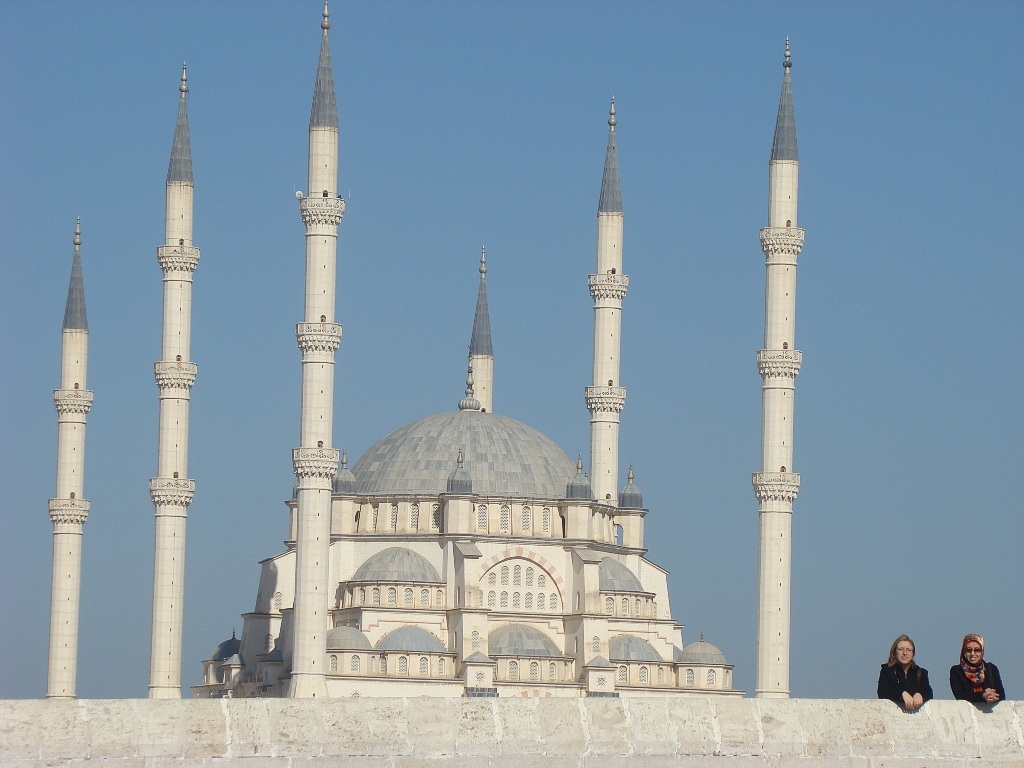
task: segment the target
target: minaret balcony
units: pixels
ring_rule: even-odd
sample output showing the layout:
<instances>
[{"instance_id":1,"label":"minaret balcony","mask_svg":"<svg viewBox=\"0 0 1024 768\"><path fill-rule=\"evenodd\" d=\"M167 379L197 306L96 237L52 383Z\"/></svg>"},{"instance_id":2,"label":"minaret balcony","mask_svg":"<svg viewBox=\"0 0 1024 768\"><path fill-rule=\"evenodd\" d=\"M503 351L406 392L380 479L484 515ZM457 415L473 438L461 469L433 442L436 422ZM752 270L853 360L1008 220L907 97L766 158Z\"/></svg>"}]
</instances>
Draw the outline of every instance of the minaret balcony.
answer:
<instances>
[{"instance_id":1,"label":"minaret balcony","mask_svg":"<svg viewBox=\"0 0 1024 768\"><path fill-rule=\"evenodd\" d=\"M795 378L799 373L802 363L802 352L798 350L771 350L763 349L757 351L757 361L759 372L763 379L780 378Z\"/></svg>"},{"instance_id":2,"label":"minaret balcony","mask_svg":"<svg viewBox=\"0 0 1024 768\"><path fill-rule=\"evenodd\" d=\"M760 230L760 239L762 248L769 264L790 264L795 265L797 257L802 249L804 241L804 230L796 227L767 227Z\"/></svg>"},{"instance_id":3,"label":"minaret balcony","mask_svg":"<svg viewBox=\"0 0 1024 768\"><path fill-rule=\"evenodd\" d=\"M783 472L758 472L752 474L752 483L755 494L759 502L792 502L797 498L800 482L800 477L799 473Z\"/></svg>"},{"instance_id":4,"label":"minaret balcony","mask_svg":"<svg viewBox=\"0 0 1024 768\"><path fill-rule=\"evenodd\" d=\"M299 198L300 212L304 223L307 227L324 226L337 228L340 224L345 210L345 202L343 198L337 197L323 197L312 196Z\"/></svg>"},{"instance_id":5,"label":"minaret balcony","mask_svg":"<svg viewBox=\"0 0 1024 768\"><path fill-rule=\"evenodd\" d=\"M340 462L340 450L331 448L300 448L293 449L293 468L296 475L299 479L314 478L329 481L333 480Z\"/></svg>"},{"instance_id":6,"label":"minaret balcony","mask_svg":"<svg viewBox=\"0 0 1024 768\"><path fill-rule=\"evenodd\" d=\"M335 323L322 322L318 323L297 323L296 328L296 335L299 348L304 354L317 352L333 354L339 349L342 332L342 325Z\"/></svg>"},{"instance_id":7,"label":"minaret balcony","mask_svg":"<svg viewBox=\"0 0 1024 768\"><path fill-rule=\"evenodd\" d=\"M85 415L90 411L93 400L93 391L81 389L59 389L54 391L53 397L56 409L59 415L78 414Z\"/></svg>"},{"instance_id":8,"label":"minaret balcony","mask_svg":"<svg viewBox=\"0 0 1024 768\"><path fill-rule=\"evenodd\" d=\"M628 276L617 274L593 274L588 277L588 283L591 295L595 301L611 299L621 301L624 297L628 288Z\"/></svg>"},{"instance_id":9,"label":"minaret balcony","mask_svg":"<svg viewBox=\"0 0 1024 768\"><path fill-rule=\"evenodd\" d=\"M55 524L72 524L81 525L85 523L90 509L90 501L83 499L49 499L48 508L51 521Z\"/></svg>"},{"instance_id":10,"label":"minaret balcony","mask_svg":"<svg viewBox=\"0 0 1024 768\"><path fill-rule=\"evenodd\" d=\"M158 507L167 506L187 507L192 501L195 490L195 479L172 477L157 477L150 480L149 487L152 502Z\"/></svg>"},{"instance_id":11,"label":"minaret balcony","mask_svg":"<svg viewBox=\"0 0 1024 768\"><path fill-rule=\"evenodd\" d=\"M172 361L161 361L154 364L154 372L157 385L161 392L161 397L176 398L187 398L196 378L197 372L197 366L194 362Z\"/></svg>"},{"instance_id":12,"label":"minaret balcony","mask_svg":"<svg viewBox=\"0 0 1024 768\"><path fill-rule=\"evenodd\" d=\"M622 387L608 386L591 386L585 388L585 396L587 408L592 414L596 412L611 412L618 413L623 410L626 397L626 389Z\"/></svg>"},{"instance_id":13,"label":"minaret balcony","mask_svg":"<svg viewBox=\"0 0 1024 768\"><path fill-rule=\"evenodd\" d=\"M157 251L158 262L166 277L171 273L178 272L193 273L197 267L200 256L200 249L194 246L178 245L158 246Z\"/></svg>"}]
</instances>

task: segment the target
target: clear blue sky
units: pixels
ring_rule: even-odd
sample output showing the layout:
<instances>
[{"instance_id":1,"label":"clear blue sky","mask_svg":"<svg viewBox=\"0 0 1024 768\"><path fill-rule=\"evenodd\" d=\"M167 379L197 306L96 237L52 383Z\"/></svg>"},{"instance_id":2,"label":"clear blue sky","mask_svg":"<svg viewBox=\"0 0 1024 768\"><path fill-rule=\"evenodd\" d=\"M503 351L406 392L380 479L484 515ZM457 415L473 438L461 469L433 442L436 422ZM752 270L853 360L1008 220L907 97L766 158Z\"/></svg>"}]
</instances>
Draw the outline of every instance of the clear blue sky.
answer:
<instances>
[{"instance_id":1,"label":"clear blue sky","mask_svg":"<svg viewBox=\"0 0 1024 768\"><path fill-rule=\"evenodd\" d=\"M784 36L790 35L801 166L800 222L808 234L800 262L797 337L805 362L797 382L796 467L803 479L794 517L792 689L799 696L873 696L877 670L896 634L910 633L941 697L963 633L981 632L1012 696L1024 695L1022 312L1024 10L1019 3L670 3L335 4L331 37L341 123L340 191L350 200L339 240L338 316L346 331L338 357L335 436L353 460L385 432L422 415L454 409L463 389L480 245L487 244L497 411L541 429L572 455L587 453L592 310L585 279L593 269L595 220L610 94L616 95L630 290L624 308L621 469L632 461L647 503L650 558L669 569L674 611L690 643L703 631L736 664L736 686L753 689L758 520L749 476L759 465L760 387L754 356L762 341L764 265L757 238L767 212L767 164L781 80ZM151 366L159 356L164 188L182 60L188 60L196 203L195 243L203 250L194 293L191 473L199 488L189 513L183 685L199 681L201 660L254 608L259 560L282 550L298 425L300 367L293 326L301 317L304 239L293 191L305 187L307 125L319 40L319 3L3 3L0 7L0 542L0 698L44 695L52 534L46 504L54 486L60 335L76 215L81 215L94 407L89 417L85 494L93 503L84 538L79 693L83 697L144 696L148 670L153 517L146 483L155 472L158 401Z\"/></svg>"}]
</instances>

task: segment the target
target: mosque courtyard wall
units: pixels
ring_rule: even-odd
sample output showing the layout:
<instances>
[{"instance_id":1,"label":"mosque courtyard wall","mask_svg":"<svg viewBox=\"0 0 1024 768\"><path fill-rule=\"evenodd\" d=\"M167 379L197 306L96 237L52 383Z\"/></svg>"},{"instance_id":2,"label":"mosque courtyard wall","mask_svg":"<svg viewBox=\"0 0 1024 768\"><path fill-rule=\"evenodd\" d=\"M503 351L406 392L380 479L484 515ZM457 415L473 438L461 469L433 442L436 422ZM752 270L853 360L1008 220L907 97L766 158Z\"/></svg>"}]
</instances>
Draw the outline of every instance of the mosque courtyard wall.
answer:
<instances>
[{"instance_id":1,"label":"mosque courtyard wall","mask_svg":"<svg viewBox=\"0 0 1024 768\"><path fill-rule=\"evenodd\" d=\"M0 768L84 767L125 768L232 765L256 768L291 768L315 757L340 766L597 766L630 764L650 766L819 766L831 768L947 768L990 765L1024 766L1023 701L978 707L965 702L931 701L915 714L905 714L887 700L729 699L706 697L560 699L556 698L440 699L351 697L342 699L100 700L0 700Z\"/></svg>"}]
</instances>

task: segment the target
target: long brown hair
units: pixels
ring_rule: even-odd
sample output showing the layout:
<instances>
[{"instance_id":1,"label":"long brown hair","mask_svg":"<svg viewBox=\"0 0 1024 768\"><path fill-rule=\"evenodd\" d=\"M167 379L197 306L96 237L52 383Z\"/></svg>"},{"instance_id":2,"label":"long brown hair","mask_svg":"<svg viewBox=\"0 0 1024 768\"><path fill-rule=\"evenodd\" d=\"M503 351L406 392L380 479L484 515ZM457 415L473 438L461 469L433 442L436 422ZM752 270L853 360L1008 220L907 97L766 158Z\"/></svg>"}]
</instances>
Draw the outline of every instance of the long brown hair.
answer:
<instances>
[{"instance_id":1,"label":"long brown hair","mask_svg":"<svg viewBox=\"0 0 1024 768\"><path fill-rule=\"evenodd\" d=\"M916 646L911 638L907 634L902 634L894 641L891 647L887 664L888 667L893 667L899 664L896 654L899 643L905 641L910 643L915 657L916 657ZM912 668L917 665L913 657L908 668Z\"/></svg>"}]
</instances>

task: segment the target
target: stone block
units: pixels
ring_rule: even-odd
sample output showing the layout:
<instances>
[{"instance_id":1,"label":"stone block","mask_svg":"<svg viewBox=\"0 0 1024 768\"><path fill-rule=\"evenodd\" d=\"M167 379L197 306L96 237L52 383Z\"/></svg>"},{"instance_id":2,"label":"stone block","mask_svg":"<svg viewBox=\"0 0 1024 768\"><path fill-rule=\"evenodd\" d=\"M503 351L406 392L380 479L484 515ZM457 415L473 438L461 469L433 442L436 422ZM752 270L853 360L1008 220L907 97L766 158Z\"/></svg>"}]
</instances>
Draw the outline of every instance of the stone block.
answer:
<instances>
[{"instance_id":1,"label":"stone block","mask_svg":"<svg viewBox=\"0 0 1024 768\"><path fill-rule=\"evenodd\" d=\"M958 758L943 758L933 756L929 757L878 757L870 759L870 768L966 768L964 761Z\"/></svg>"},{"instance_id":2,"label":"stone block","mask_svg":"<svg viewBox=\"0 0 1024 768\"><path fill-rule=\"evenodd\" d=\"M489 698L461 698L456 711L457 723L456 751L460 756L497 755L500 751L498 725L498 718L496 712L497 700Z\"/></svg>"},{"instance_id":3,"label":"stone block","mask_svg":"<svg viewBox=\"0 0 1024 768\"><path fill-rule=\"evenodd\" d=\"M363 719L366 730L366 738L365 755L407 755L412 753L413 746L410 740L408 710L412 706L425 707L435 706L435 702L428 699L369 698L365 697L358 700L364 712Z\"/></svg>"},{"instance_id":4,"label":"stone block","mask_svg":"<svg viewBox=\"0 0 1024 768\"><path fill-rule=\"evenodd\" d=\"M182 757L186 725L186 714L190 707L179 700L146 700L134 701L135 735L136 756L143 758L175 758Z\"/></svg>"},{"instance_id":5,"label":"stone block","mask_svg":"<svg viewBox=\"0 0 1024 768\"><path fill-rule=\"evenodd\" d=\"M883 713L887 732L893 743L893 756L900 757L921 758L935 756L933 733L929 711L931 703L913 712L907 712L892 702L879 701L884 706Z\"/></svg>"},{"instance_id":6,"label":"stone block","mask_svg":"<svg viewBox=\"0 0 1024 768\"><path fill-rule=\"evenodd\" d=\"M966 702L946 701L933 701L928 703L927 712L931 720L935 754L940 757L980 758L982 753L978 744L972 705Z\"/></svg>"},{"instance_id":7,"label":"stone block","mask_svg":"<svg viewBox=\"0 0 1024 768\"><path fill-rule=\"evenodd\" d=\"M650 755L632 754L627 756L613 756L609 755L587 756L584 760L584 768L620 768L624 766L635 766L645 768L679 768L679 757L674 755Z\"/></svg>"},{"instance_id":8,"label":"stone block","mask_svg":"<svg viewBox=\"0 0 1024 768\"><path fill-rule=\"evenodd\" d=\"M1000 702L993 705L971 705L981 748L981 757L989 758L1015 757L1019 759L1024 758L1024 748L1022 748L1021 723L1011 702Z\"/></svg>"},{"instance_id":9,"label":"stone block","mask_svg":"<svg viewBox=\"0 0 1024 768\"><path fill-rule=\"evenodd\" d=\"M652 756L657 755L675 755L676 745L666 705L667 699L651 697L649 698L627 698L622 700L628 716L633 738L633 752L638 755Z\"/></svg>"},{"instance_id":10,"label":"stone block","mask_svg":"<svg viewBox=\"0 0 1024 768\"><path fill-rule=\"evenodd\" d=\"M583 711L588 755L626 755L632 752L633 738L622 700L617 698L585 698L577 700Z\"/></svg>"},{"instance_id":11,"label":"stone block","mask_svg":"<svg viewBox=\"0 0 1024 768\"><path fill-rule=\"evenodd\" d=\"M232 756L248 758L275 754L276 742L273 737L272 716L270 709L274 700L266 699L237 699L232 701L225 708L228 732L232 735L229 750Z\"/></svg>"},{"instance_id":12,"label":"stone block","mask_svg":"<svg viewBox=\"0 0 1024 768\"><path fill-rule=\"evenodd\" d=\"M714 710L709 699L705 697L674 697L665 699L666 712L670 725L678 754L691 756L714 755L720 749Z\"/></svg>"},{"instance_id":13,"label":"stone block","mask_svg":"<svg viewBox=\"0 0 1024 768\"><path fill-rule=\"evenodd\" d=\"M582 701L578 699L541 698L537 700L537 716L546 754L561 756L581 756L586 753L587 743L583 719Z\"/></svg>"},{"instance_id":14,"label":"stone block","mask_svg":"<svg viewBox=\"0 0 1024 768\"><path fill-rule=\"evenodd\" d=\"M888 732L886 715L897 706L891 702L875 700L845 700L835 702L842 710L845 716L853 755L869 757L881 757L893 755L895 749L893 740Z\"/></svg>"},{"instance_id":15,"label":"stone block","mask_svg":"<svg viewBox=\"0 0 1024 768\"><path fill-rule=\"evenodd\" d=\"M714 699L711 704L714 712L718 736L720 755L749 755L758 756L762 754L762 746L757 713L757 701L752 699Z\"/></svg>"},{"instance_id":16,"label":"stone block","mask_svg":"<svg viewBox=\"0 0 1024 768\"><path fill-rule=\"evenodd\" d=\"M496 710L500 726L500 753L504 755L520 755L539 754L545 751L543 737L537 711L538 699L528 698L511 698L497 700Z\"/></svg>"},{"instance_id":17,"label":"stone block","mask_svg":"<svg viewBox=\"0 0 1024 768\"><path fill-rule=\"evenodd\" d=\"M697 756L681 755L678 759L678 768L774 768L766 756Z\"/></svg>"},{"instance_id":18,"label":"stone block","mask_svg":"<svg viewBox=\"0 0 1024 768\"><path fill-rule=\"evenodd\" d=\"M184 709L183 736L183 757L215 757L228 755L228 744L227 723L221 701L210 699L195 699L175 702Z\"/></svg>"},{"instance_id":19,"label":"stone block","mask_svg":"<svg viewBox=\"0 0 1024 768\"><path fill-rule=\"evenodd\" d=\"M772 699L755 699L756 716L759 717L761 733L763 737L762 751L771 758L803 756L805 752L803 732L801 725L802 720L814 721L819 717L819 713L813 709L797 708L792 700Z\"/></svg>"},{"instance_id":20,"label":"stone block","mask_svg":"<svg viewBox=\"0 0 1024 768\"><path fill-rule=\"evenodd\" d=\"M55 759L74 757L86 740L77 702L62 700L0 700L0 755L4 760Z\"/></svg>"},{"instance_id":21,"label":"stone block","mask_svg":"<svg viewBox=\"0 0 1024 768\"><path fill-rule=\"evenodd\" d=\"M845 758L854 754L850 726L843 706L832 700L795 700L791 703L799 714L804 748L803 755L809 758Z\"/></svg>"},{"instance_id":22,"label":"stone block","mask_svg":"<svg viewBox=\"0 0 1024 768\"><path fill-rule=\"evenodd\" d=\"M792 757L782 757L776 762L772 761L772 768L870 768L870 758L851 756L816 757L812 756L796 756Z\"/></svg>"},{"instance_id":23,"label":"stone block","mask_svg":"<svg viewBox=\"0 0 1024 768\"><path fill-rule=\"evenodd\" d=\"M84 706L84 718L87 724L86 752L78 756L93 759L108 758L131 758L136 756L139 738L138 725L139 718L145 716L145 712L139 713L138 703L143 700L88 700L82 702Z\"/></svg>"},{"instance_id":24,"label":"stone block","mask_svg":"<svg viewBox=\"0 0 1024 768\"><path fill-rule=\"evenodd\" d=\"M319 702L320 721L321 756L327 758L356 755L365 755L370 753L368 742L370 735L366 720L367 714L362 698L349 698L326 699Z\"/></svg>"},{"instance_id":25,"label":"stone block","mask_svg":"<svg viewBox=\"0 0 1024 768\"><path fill-rule=\"evenodd\" d=\"M413 755L450 756L456 754L456 746L458 735L458 706L461 700L456 698L432 699L428 706L414 699L407 701L408 735Z\"/></svg>"}]
</instances>

